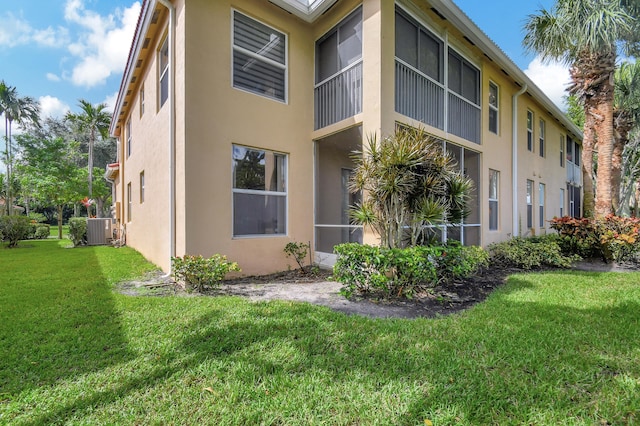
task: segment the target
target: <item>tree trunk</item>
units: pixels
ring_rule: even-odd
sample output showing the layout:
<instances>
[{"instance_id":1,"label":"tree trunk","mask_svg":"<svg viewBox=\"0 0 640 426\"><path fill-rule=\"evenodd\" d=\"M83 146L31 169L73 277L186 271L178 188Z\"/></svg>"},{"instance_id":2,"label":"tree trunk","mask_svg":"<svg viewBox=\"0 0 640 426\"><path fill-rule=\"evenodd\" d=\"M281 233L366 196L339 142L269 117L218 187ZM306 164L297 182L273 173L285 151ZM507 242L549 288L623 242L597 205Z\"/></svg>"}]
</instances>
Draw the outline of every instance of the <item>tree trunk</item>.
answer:
<instances>
[{"instance_id":1,"label":"tree trunk","mask_svg":"<svg viewBox=\"0 0 640 426\"><path fill-rule=\"evenodd\" d=\"M612 203L616 215L621 216L623 211L628 210L628 206L621 205L620 201L623 166L623 152L628 140L629 133L632 127L632 120L627 113L623 111L619 112L614 112L614 141L612 159Z\"/></svg>"},{"instance_id":2,"label":"tree trunk","mask_svg":"<svg viewBox=\"0 0 640 426\"><path fill-rule=\"evenodd\" d=\"M58 239L62 240L63 236L62 226L63 218L63 207L64 206L61 205L57 206L58 213L57 217L58 227Z\"/></svg>"},{"instance_id":3,"label":"tree trunk","mask_svg":"<svg viewBox=\"0 0 640 426\"><path fill-rule=\"evenodd\" d=\"M95 135L95 131L93 128L90 133L89 143L88 150L88 195L89 199L92 199L92 191L93 169L93 152ZM87 208L88 217L91 217L91 204Z\"/></svg>"},{"instance_id":4,"label":"tree trunk","mask_svg":"<svg viewBox=\"0 0 640 426\"><path fill-rule=\"evenodd\" d=\"M595 218L601 218L613 214L613 199L612 176L613 176L612 163L614 142L613 127L613 97L614 93L613 80L613 72L611 72L609 81L603 84L601 93L594 100L596 104L597 118L595 125L595 131L598 144L598 165L596 182Z\"/></svg>"},{"instance_id":5,"label":"tree trunk","mask_svg":"<svg viewBox=\"0 0 640 426\"><path fill-rule=\"evenodd\" d=\"M583 132L583 139L581 156L583 183L583 217L587 217L591 218L594 216L595 204L594 169L593 164L594 149L596 142L594 128L595 118L592 113L590 106L585 104L585 120Z\"/></svg>"}]
</instances>

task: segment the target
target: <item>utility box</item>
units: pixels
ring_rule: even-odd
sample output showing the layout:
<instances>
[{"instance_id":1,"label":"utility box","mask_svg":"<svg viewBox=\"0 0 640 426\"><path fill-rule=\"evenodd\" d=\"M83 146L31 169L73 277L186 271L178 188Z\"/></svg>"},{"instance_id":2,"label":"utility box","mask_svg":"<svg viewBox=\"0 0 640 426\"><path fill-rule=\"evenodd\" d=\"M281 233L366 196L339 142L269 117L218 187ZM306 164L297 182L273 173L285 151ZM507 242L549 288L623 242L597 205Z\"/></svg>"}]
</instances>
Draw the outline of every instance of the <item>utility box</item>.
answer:
<instances>
[{"instance_id":1,"label":"utility box","mask_svg":"<svg viewBox=\"0 0 640 426\"><path fill-rule=\"evenodd\" d=\"M87 245L106 245L110 243L112 238L112 218L89 218L87 221Z\"/></svg>"}]
</instances>

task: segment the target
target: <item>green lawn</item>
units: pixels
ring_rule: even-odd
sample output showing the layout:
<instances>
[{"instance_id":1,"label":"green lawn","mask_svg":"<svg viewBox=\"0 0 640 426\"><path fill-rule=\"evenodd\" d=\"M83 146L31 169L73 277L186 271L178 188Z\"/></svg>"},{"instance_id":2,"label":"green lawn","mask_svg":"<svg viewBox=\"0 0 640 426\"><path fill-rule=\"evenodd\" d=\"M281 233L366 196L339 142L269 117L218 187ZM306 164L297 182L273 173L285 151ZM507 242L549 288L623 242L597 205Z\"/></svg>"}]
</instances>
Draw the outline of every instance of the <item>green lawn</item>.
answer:
<instances>
[{"instance_id":1,"label":"green lawn","mask_svg":"<svg viewBox=\"0 0 640 426\"><path fill-rule=\"evenodd\" d=\"M561 272L517 275L485 302L464 313L439 319L377 320L343 315L322 307L290 302L252 303L234 297L128 297L111 292L113 284L153 268L131 249L106 247L65 248L70 242L51 240L23 242L18 249L0 249L0 424L195 424L228 425L424 425L427 418L436 425L523 424L547 425L640 424L640 274Z\"/></svg>"}]
</instances>

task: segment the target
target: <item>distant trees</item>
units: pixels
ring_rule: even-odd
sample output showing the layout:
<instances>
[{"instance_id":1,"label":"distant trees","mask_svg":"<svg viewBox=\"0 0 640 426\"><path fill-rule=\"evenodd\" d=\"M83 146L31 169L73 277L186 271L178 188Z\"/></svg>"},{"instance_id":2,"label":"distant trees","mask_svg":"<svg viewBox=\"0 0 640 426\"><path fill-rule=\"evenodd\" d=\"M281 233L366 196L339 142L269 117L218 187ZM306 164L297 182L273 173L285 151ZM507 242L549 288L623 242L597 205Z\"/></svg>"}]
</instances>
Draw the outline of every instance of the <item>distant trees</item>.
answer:
<instances>
[{"instance_id":1,"label":"distant trees","mask_svg":"<svg viewBox=\"0 0 640 426\"><path fill-rule=\"evenodd\" d=\"M37 126L39 122L39 115L40 111L39 104L32 98L27 96L23 97L19 96L17 88L7 85L3 79L0 83L0 115L4 115L5 125L5 155L6 175L5 202L7 215L12 214L13 202L12 174L13 170L12 135L12 126L14 122L20 125L30 123Z\"/></svg>"},{"instance_id":2,"label":"distant trees","mask_svg":"<svg viewBox=\"0 0 640 426\"><path fill-rule=\"evenodd\" d=\"M614 76L619 45L624 47L628 53L637 52L639 44L638 19L640 8L639 0L558 0L550 10L542 9L536 14L530 15L524 27L526 33L523 44L529 50L538 54L545 60L558 60L570 66L571 82L570 93L574 94L584 110L584 131L582 157L585 216L603 217L614 212L613 164L614 148ZM594 190L593 160L597 143L598 172L595 178L596 185Z\"/></svg>"}]
</instances>

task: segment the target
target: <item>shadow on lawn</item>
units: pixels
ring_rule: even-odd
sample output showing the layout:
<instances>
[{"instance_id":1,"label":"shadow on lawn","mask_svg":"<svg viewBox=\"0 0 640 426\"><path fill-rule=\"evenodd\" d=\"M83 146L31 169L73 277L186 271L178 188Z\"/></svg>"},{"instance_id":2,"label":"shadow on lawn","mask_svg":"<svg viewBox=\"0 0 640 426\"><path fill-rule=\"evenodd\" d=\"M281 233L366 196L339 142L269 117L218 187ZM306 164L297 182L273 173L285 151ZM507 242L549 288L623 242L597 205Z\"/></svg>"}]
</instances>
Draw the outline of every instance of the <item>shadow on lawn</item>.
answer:
<instances>
[{"instance_id":1,"label":"shadow on lawn","mask_svg":"<svg viewBox=\"0 0 640 426\"><path fill-rule=\"evenodd\" d=\"M13 250L2 253L3 282L0 291L0 343L0 363L0 401L9 401L22 392L35 388L53 385L57 382L77 377L130 359L118 314L115 309L111 289L105 278L101 274L101 268L93 248L66 249L61 247L52 250L53 241L33 242L28 250Z\"/></svg>"},{"instance_id":2,"label":"shadow on lawn","mask_svg":"<svg viewBox=\"0 0 640 426\"><path fill-rule=\"evenodd\" d=\"M358 423L360 414L380 410L377 400L364 398L364 406L354 406L347 394L342 401L325 400L337 391L359 393L365 389L396 388L405 404L392 412L382 412L389 424L423 424L424 419L439 419L439 424L455 423L460 420L469 424L519 423L534 418L536 413L557 415L560 422L570 414L574 405L582 407L574 420L587 422L601 415L614 422L626 422L631 411L640 409L637 396L630 393L625 401L618 377L638 374L638 364L632 358L640 346L640 305L630 302L602 309L580 309L536 303L520 303L509 300L507 295L532 286L524 276L513 280L508 290L496 295L489 309L482 306L454 320L384 321L347 317L324 308L285 302L246 304L234 298L243 314L225 315L224 304L192 321L177 333L185 336L162 361L152 362L137 375L104 391L80 397L57 412L35 419L36 423L46 423L114 402L130 393L148 389L186 369L220 377L251 392L258 382L268 383L275 375L289 380L290 386L315 375L329 376L327 393L308 395L294 394L300 390L280 389L280 405L273 402L274 396L256 390L236 414L244 424L254 424L277 418L284 424L320 415L326 419L331 413L311 412L289 420L296 413L280 411L287 398L306 398L305 408L314 407L313 398L326 398L319 406L349 415L338 417L348 423ZM225 369L206 373L197 368L212 360L224 361ZM274 345L293 349L296 357L280 357L272 351ZM245 377L223 375L232 366L253 372ZM503 315L494 319L496 304L500 304ZM124 350L119 356L123 360L127 355ZM421 389L412 393L407 388ZM619 324L631 324L626 329Z\"/></svg>"}]
</instances>

